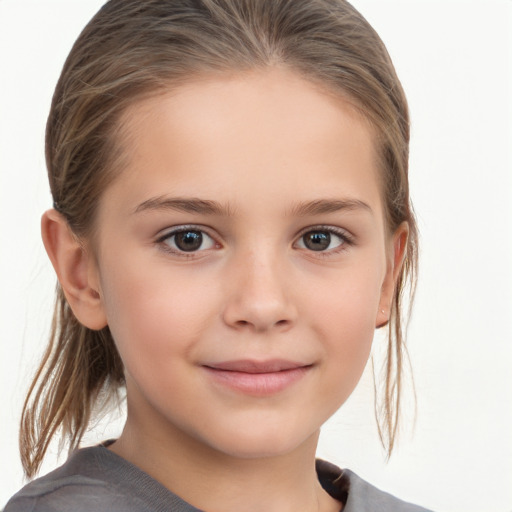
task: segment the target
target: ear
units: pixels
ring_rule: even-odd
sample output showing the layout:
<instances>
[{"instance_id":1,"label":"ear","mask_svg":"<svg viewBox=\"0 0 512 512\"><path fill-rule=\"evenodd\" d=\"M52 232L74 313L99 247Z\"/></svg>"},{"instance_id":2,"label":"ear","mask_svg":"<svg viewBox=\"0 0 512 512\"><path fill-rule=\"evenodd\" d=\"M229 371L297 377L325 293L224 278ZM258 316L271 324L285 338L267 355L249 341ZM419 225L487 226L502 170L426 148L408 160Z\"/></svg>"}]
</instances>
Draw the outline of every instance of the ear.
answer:
<instances>
[{"instance_id":1,"label":"ear","mask_svg":"<svg viewBox=\"0 0 512 512\"><path fill-rule=\"evenodd\" d=\"M397 282L405 257L409 231L408 223L404 221L399 226L393 235L389 249L386 273L381 290L381 294L376 321L376 328L383 327L389 322L391 310Z\"/></svg>"},{"instance_id":2,"label":"ear","mask_svg":"<svg viewBox=\"0 0 512 512\"><path fill-rule=\"evenodd\" d=\"M90 329L99 330L106 326L107 322L99 290L99 283L97 267L95 260L71 230L65 218L55 210L51 209L44 213L41 220L41 228L43 243L54 268L63 291L72 310L79 322Z\"/></svg>"}]
</instances>

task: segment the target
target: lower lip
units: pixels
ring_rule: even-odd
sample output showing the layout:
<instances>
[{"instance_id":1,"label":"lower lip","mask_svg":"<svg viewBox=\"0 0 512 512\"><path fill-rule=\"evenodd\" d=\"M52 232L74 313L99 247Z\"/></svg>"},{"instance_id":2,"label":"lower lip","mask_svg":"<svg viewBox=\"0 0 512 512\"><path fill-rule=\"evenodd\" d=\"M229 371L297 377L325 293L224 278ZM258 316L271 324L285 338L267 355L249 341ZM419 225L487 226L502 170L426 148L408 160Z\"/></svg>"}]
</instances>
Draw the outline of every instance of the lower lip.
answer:
<instances>
[{"instance_id":1,"label":"lower lip","mask_svg":"<svg viewBox=\"0 0 512 512\"><path fill-rule=\"evenodd\" d=\"M252 373L233 371L221 370L208 367L203 367L214 381L223 386L239 392L254 396L269 396L283 391L297 382L302 379L311 367L305 366L276 372L262 373Z\"/></svg>"}]
</instances>

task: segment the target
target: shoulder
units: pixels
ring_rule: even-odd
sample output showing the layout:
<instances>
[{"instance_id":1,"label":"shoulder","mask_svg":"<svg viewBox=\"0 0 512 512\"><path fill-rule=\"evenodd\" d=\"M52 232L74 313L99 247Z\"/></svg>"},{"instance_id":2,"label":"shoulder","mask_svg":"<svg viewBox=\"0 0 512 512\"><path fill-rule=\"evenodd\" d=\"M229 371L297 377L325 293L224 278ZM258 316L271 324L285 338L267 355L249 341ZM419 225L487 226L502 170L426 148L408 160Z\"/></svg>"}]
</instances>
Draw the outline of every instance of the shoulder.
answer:
<instances>
[{"instance_id":1,"label":"shoulder","mask_svg":"<svg viewBox=\"0 0 512 512\"><path fill-rule=\"evenodd\" d=\"M338 498L343 495L345 504L343 512L432 512L424 508L401 500L388 493L381 490L367 482L351 471L347 469L341 470L336 466L324 461L317 461L317 471L323 487L332 495Z\"/></svg>"},{"instance_id":2,"label":"shoulder","mask_svg":"<svg viewBox=\"0 0 512 512\"><path fill-rule=\"evenodd\" d=\"M372 511L387 512L431 512L426 509L401 500L373 486L349 470L344 470L343 473L350 483L350 488L345 512L368 512Z\"/></svg>"},{"instance_id":3,"label":"shoulder","mask_svg":"<svg viewBox=\"0 0 512 512\"><path fill-rule=\"evenodd\" d=\"M64 465L47 475L32 481L11 498L3 512L102 512L128 512L132 511L145 512L170 509L177 512L196 512L197 509L190 506L142 471L104 447L100 446L82 449L73 454Z\"/></svg>"},{"instance_id":4,"label":"shoulder","mask_svg":"<svg viewBox=\"0 0 512 512\"><path fill-rule=\"evenodd\" d=\"M12 497L5 507L4 512L62 512L71 510L79 512L87 510L91 511L95 509L90 501L96 501L99 496L107 497L110 493L105 482L79 475L73 475L57 477L49 474L28 484Z\"/></svg>"},{"instance_id":5,"label":"shoulder","mask_svg":"<svg viewBox=\"0 0 512 512\"><path fill-rule=\"evenodd\" d=\"M6 506L3 512L56 512L72 510L78 512L85 510L91 511L96 510L98 499L101 499L102 504L110 504L116 495L115 490L104 477L104 472L99 470L95 456L96 448L87 448L72 455L65 464L48 474L29 483L13 496Z\"/></svg>"}]
</instances>

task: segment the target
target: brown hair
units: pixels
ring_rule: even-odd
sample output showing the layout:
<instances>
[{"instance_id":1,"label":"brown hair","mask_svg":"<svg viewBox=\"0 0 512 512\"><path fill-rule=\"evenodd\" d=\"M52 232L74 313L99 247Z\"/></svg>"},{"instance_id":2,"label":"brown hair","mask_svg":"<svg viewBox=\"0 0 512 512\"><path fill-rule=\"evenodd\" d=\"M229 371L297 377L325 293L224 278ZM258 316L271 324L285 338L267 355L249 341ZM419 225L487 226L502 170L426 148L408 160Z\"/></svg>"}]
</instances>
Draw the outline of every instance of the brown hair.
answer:
<instances>
[{"instance_id":1,"label":"brown hair","mask_svg":"<svg viewBox=\"0 0 512 512\"><path fill-rule=\"evenodd\" d=\"M90 236L94 227L95 212L102 193L121 170L123 157L120 120L127 107L145 96L157 93L206 73L247 70L274 65L285 66L351 100L375 128L381 162L383 192L388 228L391 233L405 220L410 225L405 261L399 277L390 319L384 390L380 414L379 433L390 454L397 429L404 347L402 301L408 280L414 284L417 255L417 231L409 200L408 173L409 120L406 99L386 49L375 31L347 1L338 0L109 0L84 29L70 52L55 91L47 125L46 156L50 185L55 204L78 238ZM37 472L50 442L58 431L69 440L70 450L77 447L89 422L93 408L100 397L115 394L124 385L123 366L108 327L98 331L87 329L76 320L58 284L57 297L49 345L29 391L22 414L20 447L23 465L29 478Z\"/></svg>"}]
</instances>

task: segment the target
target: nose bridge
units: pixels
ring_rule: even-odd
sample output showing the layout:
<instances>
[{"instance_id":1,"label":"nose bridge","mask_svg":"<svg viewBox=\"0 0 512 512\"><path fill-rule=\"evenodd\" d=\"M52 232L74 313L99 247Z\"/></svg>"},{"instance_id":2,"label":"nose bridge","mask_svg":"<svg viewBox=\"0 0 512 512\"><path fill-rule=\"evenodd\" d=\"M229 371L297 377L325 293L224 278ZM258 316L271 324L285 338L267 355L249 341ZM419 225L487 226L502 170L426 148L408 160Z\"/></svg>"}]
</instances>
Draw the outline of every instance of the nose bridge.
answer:
<instances>
[{"instance_id":1,"label":"nose bridge","mask_svg":"<svg viewBox=\"0 0 512 512\"><path fill-rule=\"evenodd\" d=\"M242 249L235 257L237 262L233 262L235 270L232 280L232 287L225 306L225 322L235 328L248 328L259 331L263 331L272 328L290 326L295 320L295 311L291 291L287 285L289 281L286 271L286 255L275 246L278 245L268 240L264 243Z\"/></svg>"}]
</instances>

